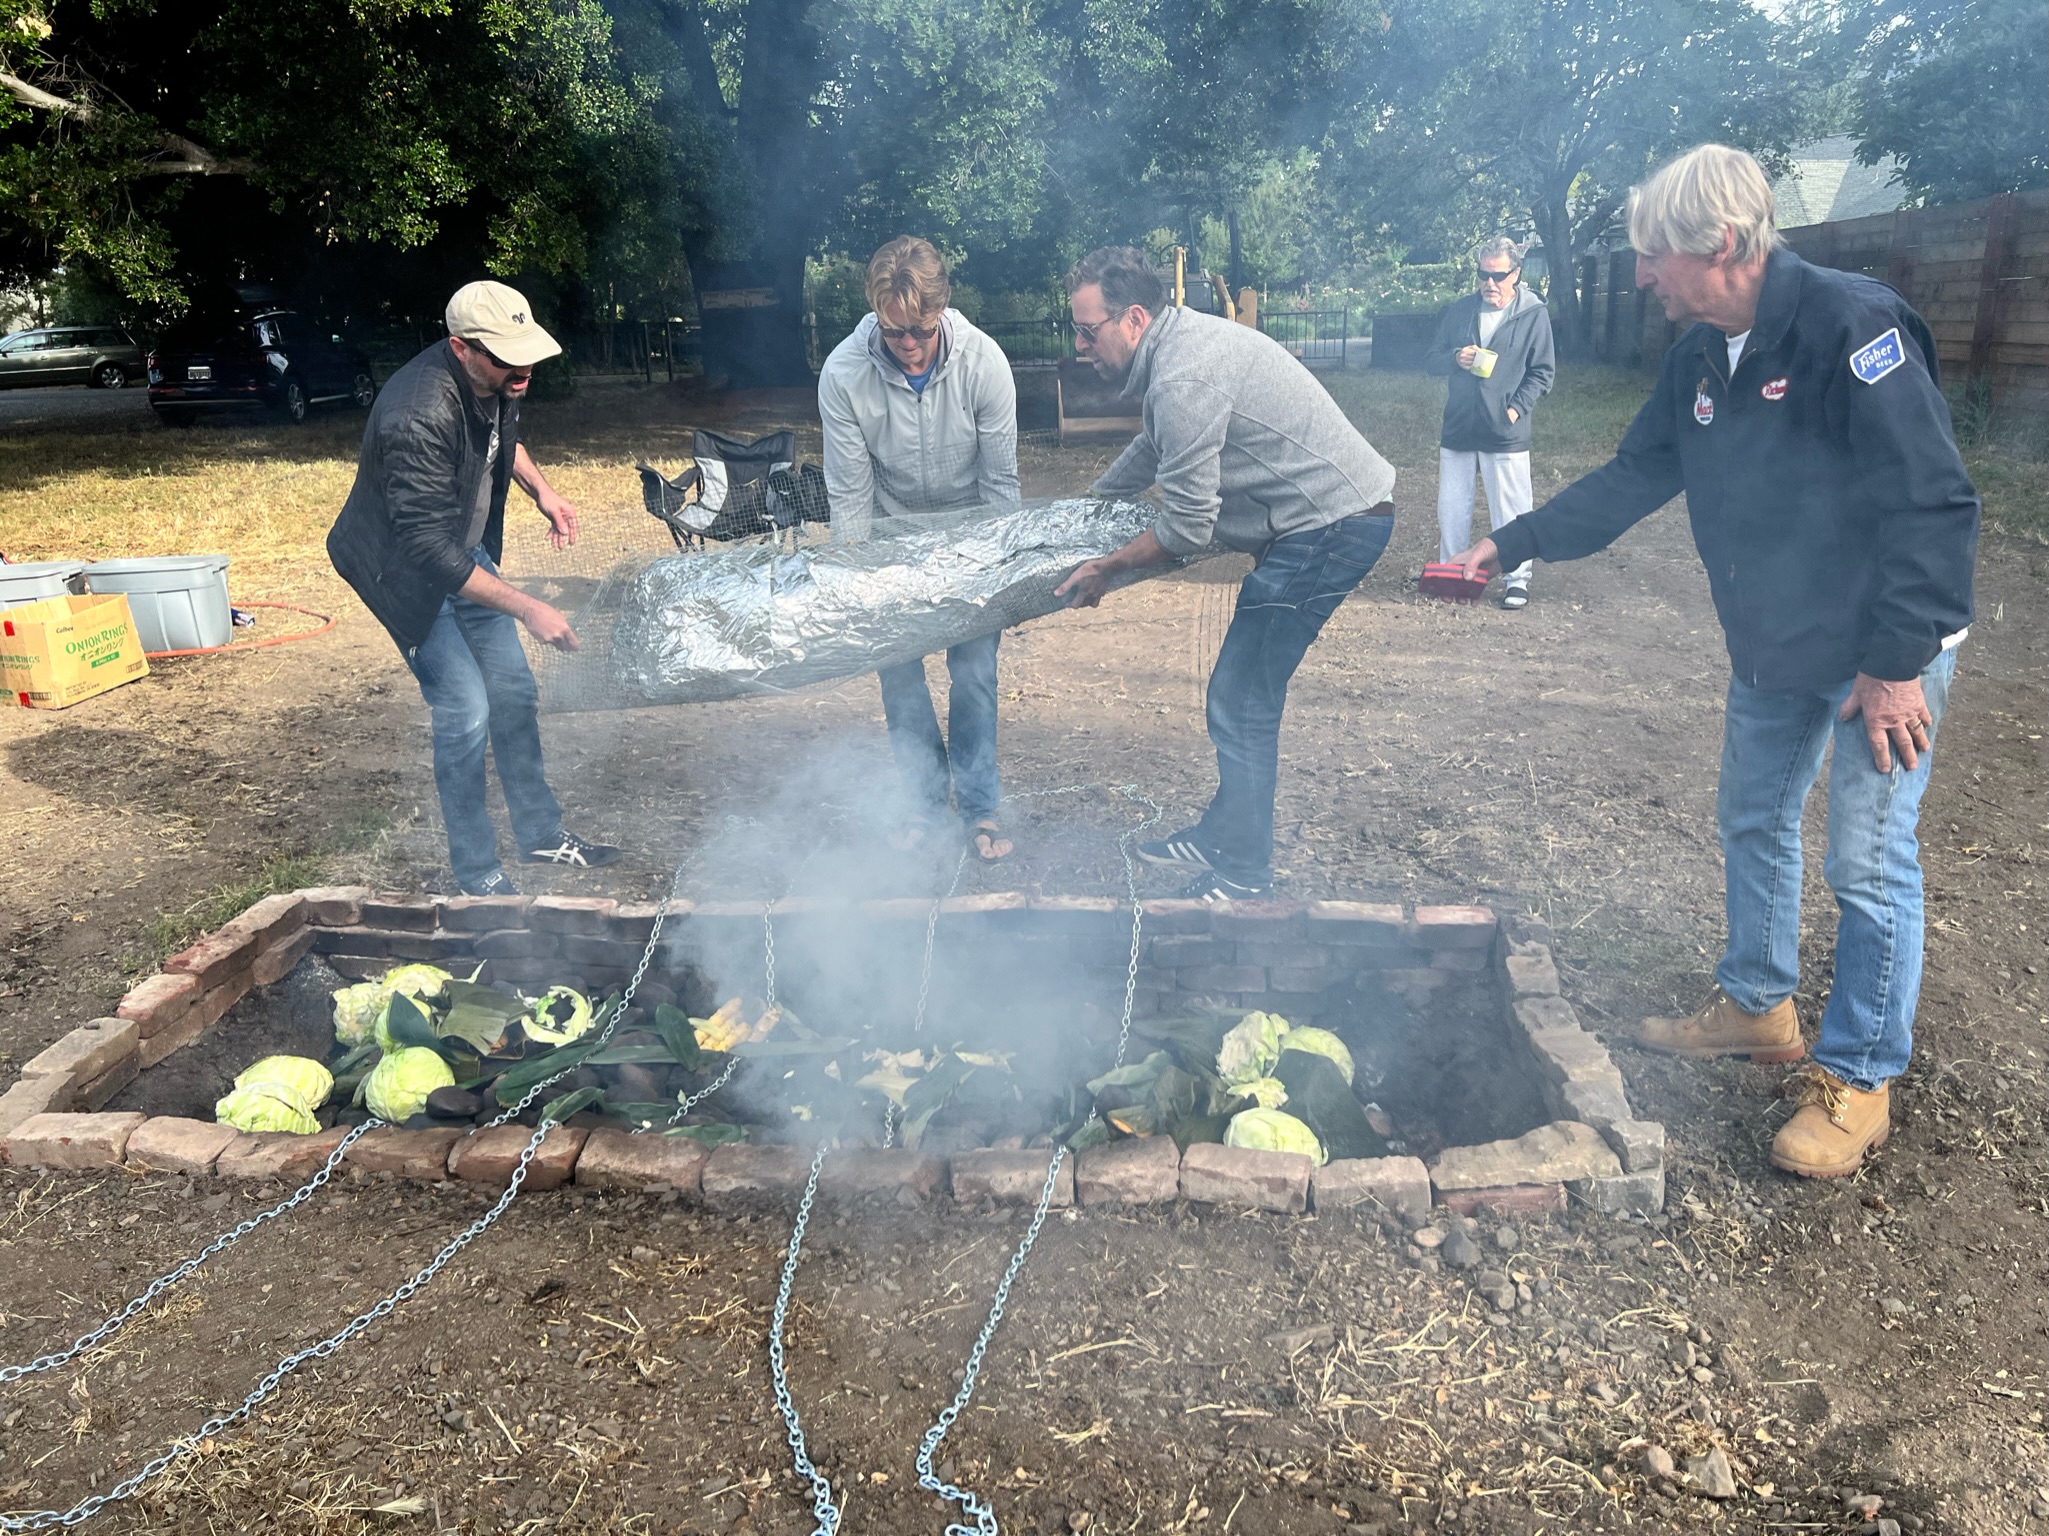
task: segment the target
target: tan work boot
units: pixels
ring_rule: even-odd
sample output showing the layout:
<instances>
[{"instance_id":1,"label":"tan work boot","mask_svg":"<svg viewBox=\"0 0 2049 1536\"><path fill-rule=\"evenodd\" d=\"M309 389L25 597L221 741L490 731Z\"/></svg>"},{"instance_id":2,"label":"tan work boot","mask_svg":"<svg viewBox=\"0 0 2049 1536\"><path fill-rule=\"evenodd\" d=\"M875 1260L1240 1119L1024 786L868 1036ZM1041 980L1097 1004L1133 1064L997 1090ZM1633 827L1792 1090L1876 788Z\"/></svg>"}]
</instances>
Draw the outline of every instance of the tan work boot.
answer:
<instances>
[{"instance_id":1,"label":"tan work boot","mask_svg":"<svg viewBox=\"0 0 2049 1536\"><path fill-rule=\"evenodd\" d=\"M1848 1084L1818 1066L1807 1073L1799 1091L1799 1107L1775 1136L1770 1156L1775 1167L1809 1178L1841 1178L1857 1171L1866 1152L1882 1146L1889 1136L1889 1088L1867 1093Z\"/></svg>"},{"instance_id":2,"label":"tan work boot","mask_svg":"<svg viewBox=\"0 0 2049 1536\"><path fill-rule=\"evenodd\" d=\"M1761 1016L1745 1012L1717 988L1708 1004L1690 1018L1647 1017L1640 1026L1637 1043L1653 1051L1698 1059L1740 1055L1761 1063L1784 1063L1799 1060L1806 1052L1792 1000L1787 998Z\"/></svg>"}]
</instances>

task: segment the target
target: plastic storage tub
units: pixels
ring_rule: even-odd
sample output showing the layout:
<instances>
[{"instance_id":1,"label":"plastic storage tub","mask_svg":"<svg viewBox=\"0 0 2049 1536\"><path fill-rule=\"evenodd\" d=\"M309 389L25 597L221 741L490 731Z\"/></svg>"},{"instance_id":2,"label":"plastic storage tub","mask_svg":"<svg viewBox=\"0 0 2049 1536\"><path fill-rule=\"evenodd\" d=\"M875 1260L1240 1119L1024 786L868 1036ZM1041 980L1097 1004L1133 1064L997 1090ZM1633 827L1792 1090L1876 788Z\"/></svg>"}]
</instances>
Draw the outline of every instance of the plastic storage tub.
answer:
<instances>
[{"instance_id":1,"label":"plastic storage tub","mask_svg":"<svg viewBox=\"0 0 2049 1536\"><path fill-rule=\"evenodd\" d=\"M116 559L85 566L87 588L95 594L126 594L145 652L200 649L224 645L231 639L233 628L226 575L230 561L225 554Z\"/></svg>"},{"instance_id":2,"label":"plastic storage tub","mask_svg":"<svg viewBox=\"0 0 2049 1536\"><path fill-rule=\"evenodd\" d=\"M80 594L84 591L82 576L87 564L82 561L44 561L0 565L0 609L49 598Z\"/></svg>"}]
</instances>

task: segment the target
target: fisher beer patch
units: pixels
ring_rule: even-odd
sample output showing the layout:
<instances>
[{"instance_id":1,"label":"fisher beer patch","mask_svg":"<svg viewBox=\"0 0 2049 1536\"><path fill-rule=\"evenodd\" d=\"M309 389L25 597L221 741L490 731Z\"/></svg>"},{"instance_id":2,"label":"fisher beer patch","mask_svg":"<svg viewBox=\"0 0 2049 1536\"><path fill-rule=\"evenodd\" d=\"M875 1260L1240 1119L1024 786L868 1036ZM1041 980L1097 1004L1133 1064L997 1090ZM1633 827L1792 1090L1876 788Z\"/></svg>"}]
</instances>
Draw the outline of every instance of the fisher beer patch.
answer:
<instances>
[{"instance_id":1,"label":"fisher beer patch","mask_svg":"<svg viewBox=\"0 0 2049 1536\"><path fill-rule=\"evenodd\" d=\"M1693 417L1699 425L1706 426L1713 422L1715 411L1714 399L1707 393L1704 382L1698 387L1693 408Z\"/></svg>"},{"instance_id":2,"label":"fisher beer patch","mask_svg":"<svg viewBox=\"0 0 2049 1536\"><path fill-rule=\"evenodd\" d=\"M1789 377L1781 376L1765 383L1760 390L1761 397L1767 401L1779 401L1785 398L1789 385Z\"/></svg>"},{"instance_id":3,"label":"fisher beer patch","mask_svg":"<svg viewBox=\"0 0 2049 1536\"><path fill-rule=\"evenodd\" d=\"M1902 365L1906 359L1898 328L1894 327L1853 352L1850 357L1850 367L1855 377L1868 385L1873 384Z\"/></svg>"}]
</instances>

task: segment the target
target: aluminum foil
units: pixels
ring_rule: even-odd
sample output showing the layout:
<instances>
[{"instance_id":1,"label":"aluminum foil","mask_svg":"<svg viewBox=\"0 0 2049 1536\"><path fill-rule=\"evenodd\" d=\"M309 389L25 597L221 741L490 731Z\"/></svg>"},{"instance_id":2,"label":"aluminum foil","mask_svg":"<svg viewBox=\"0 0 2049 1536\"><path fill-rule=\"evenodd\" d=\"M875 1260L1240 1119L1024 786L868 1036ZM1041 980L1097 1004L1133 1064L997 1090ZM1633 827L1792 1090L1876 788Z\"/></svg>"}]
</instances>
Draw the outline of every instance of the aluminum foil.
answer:
<instances>
[{"instance_id":1,"label":"aluminum foil","mask_svg":"<svg viewBox=\"0 0 2049 1536\"><path fill-rule=\"evenodd\" d=\"M1152 524L1156 511L1143 503L1071 497L933 525L880 522L867 541L796 547L760 544L660 557L613 572L575 625L599 653L544 683L544 707L569 709L712 701L836 680L917 658L1064 607L1052 591L1079 563L1115 551Z\"/></svg>"}]
</instances>

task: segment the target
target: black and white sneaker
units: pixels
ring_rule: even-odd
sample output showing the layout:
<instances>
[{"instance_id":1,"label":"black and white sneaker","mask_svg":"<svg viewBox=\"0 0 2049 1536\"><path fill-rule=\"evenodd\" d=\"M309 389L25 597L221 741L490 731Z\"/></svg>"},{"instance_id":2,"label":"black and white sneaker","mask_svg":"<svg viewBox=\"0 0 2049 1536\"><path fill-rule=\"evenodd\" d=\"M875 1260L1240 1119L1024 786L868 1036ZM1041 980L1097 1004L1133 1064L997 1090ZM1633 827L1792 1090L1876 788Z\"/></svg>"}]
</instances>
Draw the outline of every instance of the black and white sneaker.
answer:
<instances>
[{"instance_id":1,"label":"black and white sneaker","mask_svg":"<svg viewBox=\"0 0 2049 1536\"><path fill-rule=\"evenodd\" d=\"M1196 899L1212 904L1265 898L1271 894L1270 886L1242 884L1213 871L1195 882L1179 894L1184 899Z\"/></svg>"},{"instance_id":2,"label":"black and white sneaker","mask_svg":"<svg viewBox=\"0 0 2049 1536\"><path fill-rule=\"evenodd\" d=\"M461 886L463 894L469 896L506 897L518 895L517 887L501 868L479 881Z\"/></svg>"},{"instance_id":3,"label":"black and white sneaker","mask_svg":"<svg viewBox=\"0 0 2049 1536\"><path fill-rule=\"evenodd\" d=\"M1213 870L1214 866L1206 851L1194 839L1194 829L1188 829L1163 840L1139 842L1135 851L1140 859L1155 866L1207 872Z\"/></svg>"},{"instance_id":4,"label":"black and white sneaker","mask_svg":"<svg viewBox=\"0 0 2049 1536\"><path fill-rule=\"evenodd\" d=\"M1501 602L1501 607L1507 610L1516 611L1527 608L1530 598L1528 582L1513 582L1506 585Z\"/></svg>"},{"instance_id":5,"label":"black and white sneaker","mask_svg":"<svg viewBox=\"0 0 2049 1536\"><path fill-rule=\"evenodd\" d=\"M521 855L522 862L551 864L575 867L598 867L615 862L620 856L620 849L614 846L592 843L564 829L543 845L527 851Z\"/></svg>"}]
</instances>

